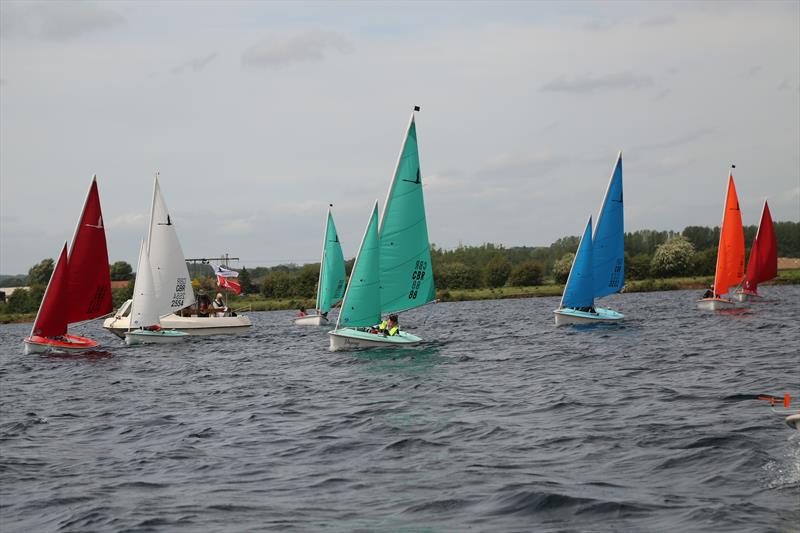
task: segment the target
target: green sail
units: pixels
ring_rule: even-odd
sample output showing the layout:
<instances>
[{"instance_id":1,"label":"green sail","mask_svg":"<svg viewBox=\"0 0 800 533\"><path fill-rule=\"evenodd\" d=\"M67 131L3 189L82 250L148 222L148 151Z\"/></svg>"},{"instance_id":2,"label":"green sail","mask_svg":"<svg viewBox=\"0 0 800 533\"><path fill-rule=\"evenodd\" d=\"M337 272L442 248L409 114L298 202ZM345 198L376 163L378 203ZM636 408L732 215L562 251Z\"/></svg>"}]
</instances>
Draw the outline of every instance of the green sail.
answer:
<instances>
[{"instance_id":1,"label":"green sail","mask_svg":"<svg viewBox=\"0 0 800 533\"><path fill-rule=\"evenodd\" d=\"M323 313L329 312L332 306L342 300L344 294L346 277L344 256L330 209L328 212L321 265L317 297L317 308Z\"/></svg>"},{"instance_id":2,"label":"green sail","mask_svg":"<svg viewBox=\"0 0 800 533\"><path fill-rule=\"evenodd\" d=\"M344 298L336 329L343 327L357 327L368 326L378 323L381 315L379 277L378 222L378 207L376 201L361 244Z\"/></svg>"},{"instance_id":3,"label":"green sail","mask_svg":"<svg viewBox=\"0 0 800 533\"><path fill-rule=\"evenodd\" d=\"M385 205L380 230L380 293L381 309L383 313L397 312L421 306L435 299L435 291L424 203L415 123L413 113Z\"/></svg>"}]
</instances>

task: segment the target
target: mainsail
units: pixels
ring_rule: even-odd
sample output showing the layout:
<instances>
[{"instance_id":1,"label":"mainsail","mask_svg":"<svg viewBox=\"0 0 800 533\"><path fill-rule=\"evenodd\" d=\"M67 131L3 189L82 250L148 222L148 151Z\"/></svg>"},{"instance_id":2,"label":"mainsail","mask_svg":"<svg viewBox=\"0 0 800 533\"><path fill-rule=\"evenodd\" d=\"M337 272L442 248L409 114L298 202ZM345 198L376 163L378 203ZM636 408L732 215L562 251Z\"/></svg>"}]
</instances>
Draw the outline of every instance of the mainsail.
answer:
<instances>
[{"instance_id":1,"label":"mainsail","mask_svg":"<svg viewBox=\"0 0 800 533\"><path fill-rule=\"evenodd\" d=\"M66 307L66 322L73 323L87 320L108 314L113 309L107 248L105 232L96 179L94 176L74 235L67 259L66 296L68 303Z\"/></svg>"},{"instance_id":2,"label":"mainsail","mask_svg":"<svg viewBox=\"0 0 800 533\"><path fill-rule=\"evenodd\" d=\"M575 308L590 307L594 304L593 275L592 220L590 216L578 247L562 297L561 306Z\"/></svg>"},{"instance_id":3,"label":"mainsail","mask_svg":"<svg viewBox=\"0 0 800 533\"><path fill-rule=\"evenodd\" d=\"M435 291L426 218L414 115L412 113L395 172L387 196L379 230L380 252L380 310L384 313L398 312L418 307L434 300Z\"/></svg>"},{"instance_id":4,"label":"mainsail","mask_svg":"<svg viewBox=\"0 0 800 533\"><path fill-rule=\"evenodd\" d=\"M756 291L759 284L777 277L777 244L772 220L768 205L765 201L757 233L752 245L743 288L748 291Z\"/></svg>"},{"instance_id":5,"label":"mainsail","mask_svg":"<svg viewBox=\"0 0 800 533\"><path fill-rule=\"evenodd\" d=\"M592 242L592 253L594 284L594 297L598 298L618 292L624 284L624 222L622 168L622 155L620 151L608 186L597 221Z\"/></svg>"},{"instance_id":6,"label":"mainsail","mask_svg":"<svg viewBox=\"0 0 800 533\"><path fill-rule=\"evenodd\" d=\"M330 208L326 220L326 226L317 295L317 308L323 313L330 311L331 307L342 300L344 294L346 277L344 257Z\"/></svg>"},{"instance_id":7,"label":"mainsail","mask_svg":"<svg viewBox=\"0 0 800 533\"><path fill-rule=\"evenodd\" d=\"M381 313L381 305L379 279L380 274L379 263L378 216L378 205L376 201L359 249L346 291L341 311L338 318L337 327L359 327L373 325L380 321Z\"/></svg>"},{"instance_id":8,"label":"mainsail","mask_svg":"<svg viewBox=\"0 0 800 533\"><path fill-rule=\"evenodd\" d=\"M719 242L714 285L714 291L717 296L727 293L730 288L738 285L744 277L744 235L738 199L733 178L731 173L729 178Z\"/></svg>"},{"instance_id":9,"label":"mainsail","mask_svg":"<svg viewBox=\"0 0 800 533\"><path fill-rule=\"evenodd\" d=\"M158 304L157 308L166 314L192 305L195 300L184 255L168 210L160 191L158 176L156 176L154 182L153 198L151 210L148 239L146 247L151 267L153 271L153 280Z\"/></svg>"}]
</instances>

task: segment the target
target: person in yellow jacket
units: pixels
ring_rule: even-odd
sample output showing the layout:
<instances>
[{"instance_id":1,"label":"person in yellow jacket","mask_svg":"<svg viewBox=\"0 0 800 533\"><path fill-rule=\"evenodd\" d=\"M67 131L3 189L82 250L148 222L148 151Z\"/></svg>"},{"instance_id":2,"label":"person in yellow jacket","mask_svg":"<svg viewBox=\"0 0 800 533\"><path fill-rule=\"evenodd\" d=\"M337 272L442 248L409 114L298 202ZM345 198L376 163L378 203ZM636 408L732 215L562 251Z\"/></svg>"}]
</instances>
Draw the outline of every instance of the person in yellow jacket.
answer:
<instances>
[{"instance_id":1,"label":"person in yellow jacket","mask_svg":"<svg viewBox=\"0 0 800 533\"><path fill-rule=\"evenodd\" d=\"M399 327L398 318L396 314L390 314L387 320L382 321L379 325L373 326L373 329L378 330L375 332L385 335L392 336L396 335L399 331Z\"/></svg>"}]
</instances>

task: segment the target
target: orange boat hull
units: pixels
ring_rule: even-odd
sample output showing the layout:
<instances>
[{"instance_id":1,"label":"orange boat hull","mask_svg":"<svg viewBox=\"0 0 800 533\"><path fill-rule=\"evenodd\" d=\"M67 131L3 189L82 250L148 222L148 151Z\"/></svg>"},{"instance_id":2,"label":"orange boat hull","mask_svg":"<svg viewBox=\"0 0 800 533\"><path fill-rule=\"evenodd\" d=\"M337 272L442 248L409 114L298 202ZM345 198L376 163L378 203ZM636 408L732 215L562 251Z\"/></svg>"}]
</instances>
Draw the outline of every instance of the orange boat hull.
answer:
<instances>
[{"instance_id":1,"label":"orange boat hull","mask_svg":"<svg viewBox=\"0 0 800 533\"><path fill-rule=\"evenodd\" d=\"M69 352L78 352L95 348L100 344L88 338L66 334L59 339L37 336L28 337L24 339L25 353L40 353L52 351Z\"/></svg>"}]
</instances>

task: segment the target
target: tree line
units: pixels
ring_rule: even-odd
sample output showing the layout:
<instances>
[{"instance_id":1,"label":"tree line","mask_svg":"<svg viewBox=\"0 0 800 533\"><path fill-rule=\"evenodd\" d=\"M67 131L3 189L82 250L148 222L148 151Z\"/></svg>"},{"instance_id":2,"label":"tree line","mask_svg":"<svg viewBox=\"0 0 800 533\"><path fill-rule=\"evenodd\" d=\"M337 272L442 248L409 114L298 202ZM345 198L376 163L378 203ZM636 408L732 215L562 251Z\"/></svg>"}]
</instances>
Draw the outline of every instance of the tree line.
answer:
<instances>
[{"instance_id":1,"label":"tree line","mask_svg":"<svg viewBox=\"0 0 800 533\"><path fill-rule=\"evenodd\" d=\"M449 251L431 244L432 265L437 289L475 289L508 286L534 286L549 282L561 284L566 281L579 241L579 236L567 236L559 239L547 247L507 247L489 243L476 246L460 246ZM716 227L687 226L682 232L643 230L625 233L626 279L632 280L681 276L705 276L714 274L720 228ZM314 298L319 274L319 262L305 265L288 264L271 267L242 268L236 281L242 286L242 296L257 295L270 299ZM0 307L0 313L31 313L37 310L55 262L49 257L31 268L26 276L4 277L0 286L30 286L30 291L15 291ZM774 226L779 255L783 257L800 257L800 222L775 222ZM118 261L110 265L112 280L129 282L126 286L112 290L116 307L132 296L134 273L129 263ZM207 265L189 265L194 290L218 291L213 270ZM757 230L757 226L746 226L744 230L746 249L748 254ZM355 259L346 261L346 274L350 274Z\"/></svg>"}]
</instances>

